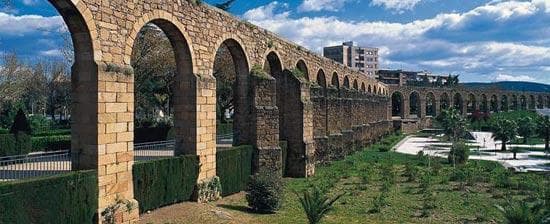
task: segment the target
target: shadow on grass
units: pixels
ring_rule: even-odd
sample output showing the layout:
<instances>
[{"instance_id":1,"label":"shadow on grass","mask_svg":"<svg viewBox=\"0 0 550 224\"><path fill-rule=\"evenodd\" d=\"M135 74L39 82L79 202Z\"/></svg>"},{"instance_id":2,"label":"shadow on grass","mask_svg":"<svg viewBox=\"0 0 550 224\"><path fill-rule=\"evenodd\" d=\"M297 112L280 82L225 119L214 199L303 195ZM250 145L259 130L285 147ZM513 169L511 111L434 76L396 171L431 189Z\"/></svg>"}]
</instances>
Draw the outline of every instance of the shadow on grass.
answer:
<instances>
[{"instance_id":1,"label":"shadow on grass","mask_svg":"<svg viewBox=\"0 0 550 224\"><path fill-rule=\"evenodd\" d=\"M270 215L275 213L255 211L246 206L240 205L221 204L217 205L217 207L219 207L231 210L238 211L251 214L262 215Z\"/></svg>"}]
</instances>

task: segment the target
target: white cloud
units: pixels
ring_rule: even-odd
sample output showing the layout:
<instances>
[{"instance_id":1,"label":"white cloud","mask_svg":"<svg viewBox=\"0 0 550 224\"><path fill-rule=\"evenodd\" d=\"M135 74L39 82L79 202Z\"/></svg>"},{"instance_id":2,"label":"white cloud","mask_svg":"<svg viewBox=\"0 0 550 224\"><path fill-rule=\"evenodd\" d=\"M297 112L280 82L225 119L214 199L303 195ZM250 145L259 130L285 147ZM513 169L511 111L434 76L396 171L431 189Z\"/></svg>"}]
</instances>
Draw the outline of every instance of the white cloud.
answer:
<instances>
[{"instance_id":1,"label":"white cloud","mask_svg":"<svg viewBox=\"0 0 550 224\"><path fill-rule=\"evenodd\" d=\"M529 76L525 75L511 75L503 74L499 74L493 79L496 81L535 81L535 79Z\"/></svg>"},{"instance_id":2,"label":"white cloud","mask_svg":"<svg viewBox=\"0 0 550 224\"><path fill-rule=\"evenodd\" d=\"M345 3L351 1L349 0L304 0L302 4L298 7L298 10L303 12L314 11L337 11L342 8L345 4Z\"/></svg>"},{"instance_id":3,"label":"white cloud","mask_svg":"<svg viewBox=\"0 0 550 224\"><path fill-rule=\"evenodd\" d=\"M23 4L29 6L33 6L37 4L38 4L38 0L22 0Z\"/></svg>"},{"instance_id":4,"label":"white cloud","mask_svg":"<svg viewBox=\"0 0 550 224\"><path fill-rule=\"evenodd\" d=\"M492 74L496 71L512 74L530 74L530 77L543 77L543 68L550 67L550 26L550 14L545 6L550 6L550 0L534 0L530 2L518 2L514 1L496 2L481 6L464 13L450 13L440 14L432 18L404 23L393 23L381 21L346 21L333 17L291 17L288 11L277 13L280 9L273 3L247 12L243 17L253 23L287 38L316 52L321 52L324 46L339 44L344 41L353 40L364 46L372 46L380 48L381 68L427 69L439 73L458 73L473 76Z\"/></svg>"},{"instance_id":5,"label":"white cloud","mask_svg":"<svg viewBox=\"0 0 550 224\"><path fill-rule=\"evenodd\" d=\"M372 0L371 5L377 6L381 6L389 10L393 10L399 13L402 13L407 10L412 10L417 4L421 2L421 0Z\"/></svg>"},{"instance_id":6,"label":"white cloud","mask_svg":"<svg viewBox=\"0 0 550 224\"><path fill-rule=\"evenodd\" d=\"M38 15L23 15L19 16L0 12L0 35L23 35L28 33L39 32L54 32L61 31L65 25L63 20L61 16L46 17Z\"/></svg>"},{"instance_id":7,"label":"white cloud","mask_svg":"<svg viewBox=\"0 0 550 224\"><path fill-rule=\"evenodd\" d=\"M53 49L49 50L41 51L40 54L41 56L58 57L63 56L63 54L61 50L59 49Z\"/></svg>"}]
</instances>

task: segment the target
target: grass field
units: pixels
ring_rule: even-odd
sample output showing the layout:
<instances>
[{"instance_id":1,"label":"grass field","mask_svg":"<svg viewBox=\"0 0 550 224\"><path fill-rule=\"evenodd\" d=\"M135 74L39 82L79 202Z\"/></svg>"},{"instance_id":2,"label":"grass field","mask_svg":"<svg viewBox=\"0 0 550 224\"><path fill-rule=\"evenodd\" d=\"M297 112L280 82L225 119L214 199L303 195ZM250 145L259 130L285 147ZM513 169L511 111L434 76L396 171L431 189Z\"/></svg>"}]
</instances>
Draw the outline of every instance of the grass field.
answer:
<instances>
[{"instance_id":1,"label":"grass field","mask_svg":"<svg viewBox=\"0 0 550 224\"><path fill-rule=\"evenodd\" d=\"M370 148L339 161L317 168L315 177L307 179L286 179L283 208L275 214L263 215L248 213L246 209L246 200L242 197L224 203L220 206L250 215L259 223L308 223L301 208L295 193L314 186L326 191L330 195L345 194L335 205L334 210L324 219L324 223L466 223L502 222L503 216L494 205L503 205L509 200L524 200L531 201L548 196L549 174L512 174L496 163L484 161L470 161L464 167L454 168L443 159L438 159L400 154L392 152L379 152ZM379 212L375 212L374 200L379 202ZM386 192L384 200L380 200L381 191ZM399 138L392 141L397 142Z\"/></svg>"}]
</instances>

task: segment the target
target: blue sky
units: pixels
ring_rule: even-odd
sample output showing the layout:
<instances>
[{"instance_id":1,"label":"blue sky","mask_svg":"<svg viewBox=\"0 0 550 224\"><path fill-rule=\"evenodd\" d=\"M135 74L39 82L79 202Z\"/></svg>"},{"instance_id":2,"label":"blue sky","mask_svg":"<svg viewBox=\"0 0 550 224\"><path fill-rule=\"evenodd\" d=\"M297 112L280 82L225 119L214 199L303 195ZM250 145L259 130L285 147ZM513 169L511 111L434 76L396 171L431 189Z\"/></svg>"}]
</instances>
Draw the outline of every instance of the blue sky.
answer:
<instances>
[{"instance_id":1,"label":"blue sky","mask_svg":"<svg viewBox=\"0 0 550 224\"><path fill-rule=\"evenodd\" d=\"M538 82L550 84L550 0L364 0L295 0L291 1L237 0L232 9L232 13L319 53L323 46L338 44L351 39L361 45L380 48L382 68L417 70L428 70L438 74L460 74L463 81L470 82L488 82L514 80ZM0 9L0 53L16 52L28 60L55 58L60 56L64 23L55 10L46 0L15 0L16 5L9 9ZM212 4L224 0L205 0Z\"/></svg>"}]
</instances>

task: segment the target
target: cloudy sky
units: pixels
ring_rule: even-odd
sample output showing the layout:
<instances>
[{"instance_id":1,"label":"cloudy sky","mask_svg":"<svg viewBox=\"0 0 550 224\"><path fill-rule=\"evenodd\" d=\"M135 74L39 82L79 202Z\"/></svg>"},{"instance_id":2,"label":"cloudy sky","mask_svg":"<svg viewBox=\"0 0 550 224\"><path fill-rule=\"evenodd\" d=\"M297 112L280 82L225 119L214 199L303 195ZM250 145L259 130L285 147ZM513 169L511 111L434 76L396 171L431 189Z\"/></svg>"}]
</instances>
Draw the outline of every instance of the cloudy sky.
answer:
<instances>
[{"instance_id":1,"label":"cloudy sky","mask_svg":"<svg viewBox=\"0 0 550 224\"><path fill-rule=\"evenodd\" d=\"M417 70L426 70L443 74L460 74L463 81L472 82L488 82L512 80L529 81L550 84L550 0L511 1L501 0L281 0L277 1L255 0L237 0L231 11L234 14L302 45L315 52L320 52L323 46L339 44L344 41L353 40L360 45L380 48L382 68ZM62 44L63 21L46 0L15 0L16 6L0 10L0 52L16 52L28 59L55 57L59 57ZM216 3L223 0L205 0L209 3Z\"/></svg>"}]
</instances>

